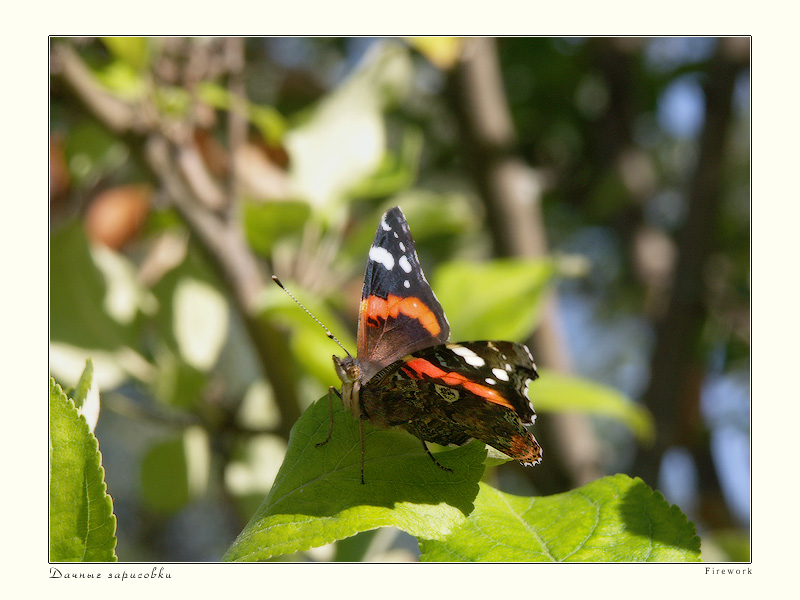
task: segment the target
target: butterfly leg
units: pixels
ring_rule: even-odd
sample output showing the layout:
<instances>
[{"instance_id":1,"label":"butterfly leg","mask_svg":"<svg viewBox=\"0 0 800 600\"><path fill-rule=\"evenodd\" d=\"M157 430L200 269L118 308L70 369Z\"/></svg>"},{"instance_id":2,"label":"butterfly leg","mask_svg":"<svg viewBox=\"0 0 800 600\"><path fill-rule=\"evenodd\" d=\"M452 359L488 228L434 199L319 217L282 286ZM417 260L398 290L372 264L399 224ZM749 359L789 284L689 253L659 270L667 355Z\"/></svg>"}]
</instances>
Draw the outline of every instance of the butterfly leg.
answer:
<instances>
[{"instance_id":1,"label":"butterfly leg","mask_svg":"<svg viewBox=\"0 0 800 600\"><path fill-rule=\"evenodd\" d=\"M361 444L361 484L364 485L365 484L364 475L365 446L364 426L364 422L367 418L367 415L362 414L359 420L359 425Z\"/></svg>"},{"instance_id":2,"label":"butterfly leg","mask_svg":"<svg viewBox=\"0 0 800 600\"><path fill-rule=\"evenodd\" d=\"M432 453L430 451L425 440L421 440L423 447L428 455L438 467L444 470L449 472L453 472L453 469L447 467L439 463Z\"/></svg>"},{"instance_id":3,"label":"butterfly leg","mask_svg":"<svg viewBox=\"0 0 800 600\"><path fill-rule=\"evenodd\" d=\"M341 396L338 390L332 386L329 389L328 398L329 402L330 422L329 431L325 440L321 442L315 444L315 447L319 447L324 445L328 443L331 439L334 422L334 417L332 403L332 394L335 393L341 400Z\"/></svg>"}]
</instances>

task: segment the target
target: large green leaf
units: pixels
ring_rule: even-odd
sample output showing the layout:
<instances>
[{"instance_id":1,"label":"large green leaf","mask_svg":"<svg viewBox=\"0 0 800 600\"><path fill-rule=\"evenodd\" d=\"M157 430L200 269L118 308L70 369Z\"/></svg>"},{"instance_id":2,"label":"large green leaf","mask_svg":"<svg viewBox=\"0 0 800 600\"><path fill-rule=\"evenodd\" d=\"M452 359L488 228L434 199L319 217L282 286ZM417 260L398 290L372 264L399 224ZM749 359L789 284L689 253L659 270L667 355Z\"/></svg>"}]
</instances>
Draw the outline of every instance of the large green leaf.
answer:
<instances>
[{"instance_id":1,"label":"large green leaf","mask_svg":"<svg viewBox=\"0 0 800 600\"><path fill-rule=\"evenodd\" d=\"M651 443L654 433L654 425L651 414L645 407L634 402L613 388L572 376L565 376L549 370L540 370L541 377L531 387L531 396L535 410L543 412L579 412L617 420L627 427L644 443Z\"/></svg>"},{"instance_id":2,"label":"large green leaf","mask_svg":"<svg viewBox=\"0 0 800 600\"><path fill-rule=\"evenodd\" d=\"M555 264L549 260L501 259L483 263L456 261L443 264L436 272L433 286L450 322L453 339L469 341L475 340L496 339L521 342L529 337L538 321L546 291L555 273Z\"/></svg>"},{"instance_id":3,"label":"large green leaf","mask_svg":"<svg viewBox=\"0 0 800 600\"><path fill-rule=\"evenodd\" d=\"M51 378L50 389L50 561L57 562L86 561L116 561L116 519L113 513L112 499L106 492L103 469L97 440L91 432L84 418L79 415L74 403Z\"/></svg>"},{"instance_id":4,"label":"large green leaf","mask_svg":"<svg viewBox=\"0 0 800 600\"><path fill-rule=\"evenodd\" d=\"M426 540L421 542L421 561L470 561L611 562L616 561L639 562L700 561L700 541L693 526L676 506L670 506L659 493L652 490L642 481L622 474L603 478L566 493L545 497L523 497L506 494L481 483L480 492L475 500L475 509L464 524L443 540Z\"/></svg>"},{"instance_id":5,"label":"large green leaf","mask_svg":"<svg viewBox=\"0 0 800 600\"><path fill-rule=\"evenodd\" d=\"M437 467L425 453L419 440L401 431L376 429L365 423L366 453L364 467L365 485L360 482L361 449L358 422L334 399L334 433L326 445L315 447L327 435L330 419L327 399L323 398L310 407L292 429L285 460L266 499L223 558L230 561L259 561L278 555L302 551L383 526L396 526L412 535L428 538L443 538L464 521L473 508L473 500L478 492L478 482L484 470L485 446L475 443L441 452L436 456L441 464L452 469L450 473Z\"/></svg>"}]
</instances>

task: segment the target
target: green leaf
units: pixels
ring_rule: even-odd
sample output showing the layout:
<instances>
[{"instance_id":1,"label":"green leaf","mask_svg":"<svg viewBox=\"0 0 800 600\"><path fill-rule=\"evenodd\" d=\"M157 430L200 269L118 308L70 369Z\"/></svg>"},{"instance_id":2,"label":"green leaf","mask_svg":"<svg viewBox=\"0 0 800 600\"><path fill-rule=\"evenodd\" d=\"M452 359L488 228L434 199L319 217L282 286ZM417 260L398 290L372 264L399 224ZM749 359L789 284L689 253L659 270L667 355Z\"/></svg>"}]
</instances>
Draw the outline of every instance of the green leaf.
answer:
<instances>
[{"instance_id":1,"label":"green leaf","mask_svg":"<svg viewBox=\"0 0 800 600\"><path fill-rule=\"evenodd\" d=\"M157 513L168 514L180 510L191 500L203 494L207 490L210 459L207 437L200 427L190 427L185 430L181 436L153 445L144 456L141 466L141 478L143 499L148 508Z\"/></svg>"},{"instance_id":2,"label":"green leaf","mask_svg":"<svg viewBox=\"0 0 800 600\"><path fill-rule=\"evenodd\" d=\"M398 153L387 150L384 155L380 165L376 171L346 191L349 198L360 199L386 197L408 188L417 180L419 164L423 143L423 137L421 132L414 128L408 128L403 132L402 145Z\"/></svg>"},{"instance_id":3,"label":"green leaf","mask_svg":"<svg viewBox=\"0 0 800 600\"><path fill-rule=\"evenodd\" d=\"M111 497L107 494L101 454L98 450L98 443L84 419L79 415L74 403L51 378L50 383L50 471L50 560L54 562L71 562L75 561L96 562L116 561L116 521Z\"/></svg>"},{"instance_id":4,"label":"green leaf","mask_svg":"<svg viewBox=\"0 0 800 600\"><path fill-rule=\"evenodd\" d=\"M276 242L283 237L301 232L310 215L310 208L307 204L299 202L243 202L242 207L242 220L247 240L250 246L262 255L269 256Z\"/></svg>"},{"instance_id":5,"label":"green leaf","mask_svg":"<svg viewBox=\"0 0 800 600\"><path fill-rule=\"evenodd\" d=\"M522 342L530 336L538 321L546 291L556 271L555 264L549 260L502 259L483 263L467 261L455 261L444 264L435 272L433 288L446 312L451 328L453 339L466 340L498 339Z\"/></svg>"},{"instance_id":6,"label":"green leaf","mask_svg":"<svg viewBox=\"0 0 800 600\"><path fill-rule=\"evenodd\" d=\"M421 542L421 561L455 561L478 562L488 561L543 562L671 562L700 560L700 541L693 526L678 507L669 505L660 493L652 490L640 479L620 474L597 480L575 490L547 497L522 497L503 493L482 483L475 504L475 509L464 524L444 540L426 540Z\"/></svg>"},{"instance_id":7,"label":"green leaf","mask_svg":"<svg viewBox=\"0 0 800 600\"><path fill-rule=\"evenodd\" d=\"M256 104L240 99L246 109L247 117L259 131L266 142L270 145L277 145L281 143L282 138L288 127L286 120L278 110L271 106ZM198 96L205 102L218 110L230 110L235 106L234 99L228 89L216 83L210 82L200 82L197 87Z\"/></svg>"},{"instance_id":8,"label":"green leaf","mask_svg":"<svg viewBox=\"0 0 800 600\"><path fill-rule=\"evenodd\" d=\"M342 354L341 350L332 341L327 338L319 324L315 321L282 290L273 284L261 295L261 317L282 325L288 325L291 329L289 344L295 359L311 375L325 386L336 380L336 375L331 358L334 353ZM320 301L319 297L305 293L299 285L294 285L290 282L283 282L306 308L327 327L331 329L344 347L351 349L355 347L355 341L346 328L339 324L339 320L326 304Z\"/></svg>"},{"instance_id":9,"label":"green leaf","mask_svg":"<svg viewBox=\"0 0 800 600\"><path fill-rule=\"evenodd\" d=\"M142 71L135 68L123 60L115 60L94 71L97 81L120 98L129 101L137 100L142 96L146 89Z\"/></svg>"},{"instance_id":10,"label":"green leaf","mask_svg":"<svg viewBox=\"0 0 800 600\"><path fill-rule=\"evenodd\" d=\"M70 391L70 396L73 400L76 408L80 411L89 394L91 387L93 376L93 364L91 359L87 359L85 368L80 377L75 389Z\"/></svg>"},{"instance_id":11,"label":"green leaf","mask_svg":"<svg viewBox=\"0 0 800 600\"><path fill-rule=\"evenodd\" d=\"M387 135L383 112L386 106L408 91L411 73L410 55L406 49L392 43L384 43L376 46L337 88L327 95L314 107L306 121L290 130L283 140L291 157L290 176L294 187L302 197L318 208L347 197L349 191L380 168L386 147Z\"/></svg>"},{"instance_id":12,"label":"green leaf","mask_svg":"<svg viewBox=\"0 0 800 600\"><path fill-rule=\"evenodd\" d=\"M148 65L150 56L150 48L149 39L142 37L101 37L103 43L113 55L122 60L127 64L137 70L142 70Z\"/></svg>"},{"instance_id":13,"label":"green leaf","mask_svg":"<svg viewBox=\"0 0 800 600\"><path fill-rule=\"evenodd\" d=\"M50 240L50 290L51 340L65 342L71 345L92 349L115 350L123 346L132 346L135 338L132 328L122 325L104 310L109 286L93 259L81 224L76 221L52 233Z\"/></svg>"},{"instance_id":14,"label":"green leaf","mask_svg":"<svg viewBox=\"0 0 800 600\"><path fill-rule=\"evenodd\" d=\"M548 412L580 412L617 420L627 427L644 443L650 443L654 435L654 423L651 415L645 407L634 402L612 388L586 380L571 376L566 376L547 370L540 370L541 377L531 387L531 397L537 411Z\"/></svg>"},{"instance_id":15,"label":"green leaf","mask_svg":"<svg viewBox=\"0 0 800 600\"><path fill-rule=\"evenodd\" d=\"M225 555L224 561L259 561L278 555L298 552L352 536L359 532L386 526L394 526L416 536L439 538L445 536L464 521L473 508L472 502L478 491L478 482L484 471L485 446L475 443L437 453L437 460L454 471L448 472L437 467L425 453L419 440L399 430L380 430L364 423L366 455L364 465L365 486L360 483L361 448L358 423L334 398L334 425L332 437L327 444L316 448L315 443L325 440L329 428L330 416L327 398L322 398L307 410L292 429L285 459L269 494Z\"/></svg>"}]
</instances>

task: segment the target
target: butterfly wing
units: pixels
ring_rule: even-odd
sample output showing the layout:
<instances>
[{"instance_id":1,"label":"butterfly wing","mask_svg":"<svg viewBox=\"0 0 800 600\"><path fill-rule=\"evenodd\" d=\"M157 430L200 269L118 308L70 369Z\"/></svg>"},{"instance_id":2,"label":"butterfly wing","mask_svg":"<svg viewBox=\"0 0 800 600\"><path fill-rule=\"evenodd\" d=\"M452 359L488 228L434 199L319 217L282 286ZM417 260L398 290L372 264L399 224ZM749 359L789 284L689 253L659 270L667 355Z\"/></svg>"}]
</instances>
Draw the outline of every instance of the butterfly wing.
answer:
<instances>
[{"instance_id":1,"label":"butterfly wing","mask_svg":"<svg viewBox=\"0 0 800 600\"><path fill-rule=\"evenodd\" d=\"M469 438L478 439L528 466L540 462L542 453L539 444L523 425L535 421L535 413L528 399L528 385L539 376L527 346L510 342L482 341L437 346L421 350L406 358L394 375L395 383L402 388L405 380L410 390L412 381L416 388L424 391L416 396L429 404L421 412L427 412L427 417L416 420L404 428L418 437L439 443L460 443Z\"/></svg>"},{"instance_id":2,"label":"butterfly wing","mask_svg":"<svg viewBox=\"0 0 800 600\"><path fill-rule=\"evenodd\" d=\"M415 248L414 242L404 215L399 207L394 207L383 215L370 250L365 276L359 314L357 355L363 381L369 381L378 371L402 357L424 348L446 342L449 337L449 326L442 307L424 276Z\"/></svg>"}]
</instances>

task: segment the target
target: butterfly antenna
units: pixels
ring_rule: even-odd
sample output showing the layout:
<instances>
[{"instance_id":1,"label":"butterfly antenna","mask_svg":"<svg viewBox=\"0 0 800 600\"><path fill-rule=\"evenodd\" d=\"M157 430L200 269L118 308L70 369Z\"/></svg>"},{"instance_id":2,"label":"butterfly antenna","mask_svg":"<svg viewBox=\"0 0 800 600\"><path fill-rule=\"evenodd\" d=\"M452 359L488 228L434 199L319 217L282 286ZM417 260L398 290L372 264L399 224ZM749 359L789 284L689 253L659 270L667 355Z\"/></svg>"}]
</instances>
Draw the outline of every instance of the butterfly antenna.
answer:
<instances>
[{"instance_id":1,"label":"butterfly antenna","mask_svg":"<svg viewBox=\"0 0 800 600\"><path fill-rule=\"evenodd\" d=\"M328 338L334 341L349 357L351 356L349 352L323 323L304 306L280 281L277 276L273 275L272 277L273 281L297 303L306 313L323 328Z\"/></svg>"}]
</instances>

